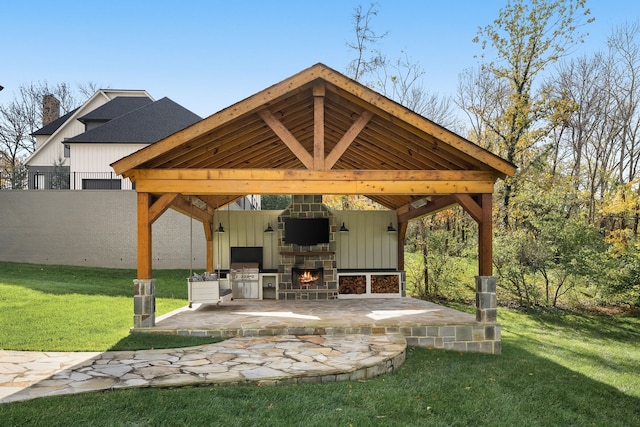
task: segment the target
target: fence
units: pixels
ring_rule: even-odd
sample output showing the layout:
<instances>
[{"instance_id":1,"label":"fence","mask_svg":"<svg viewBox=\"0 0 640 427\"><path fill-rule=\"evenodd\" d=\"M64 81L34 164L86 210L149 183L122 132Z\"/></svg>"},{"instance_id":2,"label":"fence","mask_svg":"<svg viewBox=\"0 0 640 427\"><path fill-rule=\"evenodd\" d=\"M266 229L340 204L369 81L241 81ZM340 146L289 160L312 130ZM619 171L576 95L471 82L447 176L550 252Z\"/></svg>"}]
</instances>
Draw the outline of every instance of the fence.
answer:
<instances>
[{"instance_id":1,"label":"fence","mask_svg":"<svg viewBox=\"0 0 640 427\"><path fill-rule=\"evenodd\" d=\"M22 190L26 189L41 190L133 190L135 187L130 180L112 172L81 172L29 170L28 173L25 173L18 177L8 174L0 172L0 190L13 189Z\"/></svg>"}]
</instances>

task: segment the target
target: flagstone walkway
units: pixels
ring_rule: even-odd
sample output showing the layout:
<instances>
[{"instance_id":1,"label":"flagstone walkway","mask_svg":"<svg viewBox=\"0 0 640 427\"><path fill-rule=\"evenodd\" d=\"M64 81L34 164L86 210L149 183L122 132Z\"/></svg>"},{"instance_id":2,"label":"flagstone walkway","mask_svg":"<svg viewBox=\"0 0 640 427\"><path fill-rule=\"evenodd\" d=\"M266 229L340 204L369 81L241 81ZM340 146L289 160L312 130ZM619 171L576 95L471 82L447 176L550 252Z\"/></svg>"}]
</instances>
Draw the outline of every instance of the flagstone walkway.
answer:
<instances>
[{"instance_id":1,"label":"flagstone walkway","mask_svg":"<svg viewBox=\"0 0 640 427\"><path fill-rule=\"evenodd\" d=\"M39 397L132 387L169 387L205 384L235 384L248 383L263 384L318 383L365 379L392 372L404 363L406 351L406 339L399 335L329 335L249 337L238 337L214 344L177 349L106 352L38 352L0 351L0 403L32 399Z\"/></svg>"}]
</instances>

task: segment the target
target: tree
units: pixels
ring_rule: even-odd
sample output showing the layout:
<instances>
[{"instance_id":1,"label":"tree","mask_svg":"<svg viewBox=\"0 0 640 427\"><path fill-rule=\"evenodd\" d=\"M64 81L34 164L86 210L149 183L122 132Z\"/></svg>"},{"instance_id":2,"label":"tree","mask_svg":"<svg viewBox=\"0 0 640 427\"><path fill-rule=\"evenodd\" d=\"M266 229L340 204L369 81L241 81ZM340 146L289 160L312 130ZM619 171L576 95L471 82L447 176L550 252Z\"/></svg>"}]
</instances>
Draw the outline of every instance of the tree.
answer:
<instances>
[{"instance_id":1,"label":"tree","mask_svg":"<svg viewBox=\"0 0 640 427\"><path fill-rule=\"evenodd\" d=\"M365 12L360 4L355 10L353 15L354 29L356 40L352 43L347 43L348 47L355 52L357 56L347 65L347 73L354 79L368 86L417 113L426 117L447 128L455 128L460 126L458 119L453 109L450 98L440 96L436 93L430 93L423 87L422 82L425 73L421 66L413 60L407 52L402 51L399 58L391 62L387 57L378 47L378 43L389 35L388 31L378 35L373 29L372 20L378 14L377 3L371 3Z\"/></svg>"},{"instance_id":2,"label":"tree","mask_svg":"<svg viewBox=\"0 0 640 427\"><path fill-rule=\"evenodd\" d=\"M606 248L599 232L582 214L569 215L575 196L571 180L564 177L558 177L552 181L548 180L544 191L540 191L540 185L528 182L523 185L525 191L518 193L513 200L513 206L517 207L519 227L528 237L527 246L524 250L528 252L527 267L532 278L539 274L543 279L544 303L555 307L563 296L580 284L587 285L598 280L607 263L605 255Z\"/></svg>"},{"instance_id":3,"label":"tree","mask_svg":"<svg viewBox=\"0 0 640 427\"><path fill-rule=\"evenodd\" d=\"M23 163L26 157L35 150L35 139L31 134L44 125L42 121L43 97L50 94L55 96L60 103L61 114L66 114L79 104L78 97L67 83L60 83L50 86L46 81L19 86L14 97L8 104L0 106L0 175L5 176L11 184L11 188L23 188L26 171ZM79 91L83 96L96 86L92 83L87 83L79 86Z\"/></svg>"},{"instance_id":4,"label":"tree","mask_svg":"<svg viewBox=\"0 0 640 427\"><path fill-rule=\"evenodd\" d=\"M576 44L583 41L585 35L578 30L585 24L582 19L591 13L585 6L586 0L514 0L500 10L498 18L491 24L479 29L474 42L479 42L484 53L491 49L495 59L480 64L480 73L487 73L495 82L486 86L489 91L476 97L475 101L468 99L468 92L459 103L466 107L469 114L477 116L477 120L493 135L496 142L496 153L509 161L524 166L533 157L530 150L549 134L549 124L544 121L550 108L546 91L535 87L536 78L548 67L570 52ZM505 209L503 220L505 225L509 225L508 207L515 188L517 177L506 180L502 190L503 205ZM495 93L502 93L508 84L508 96L496 101ZM489 97L489 101L483 101L484 96ZM470 83L462 86L470 88ZM482 59L486 58L483 52Z\"/></svg>"},{"instance_id":5,"label":"tree","mask_svg":"<svg viewBox=\"0 0 640 427\"><path fill-rule=\"evenodd\" d=\"M618 167L618 179L620 183L633 181L638 175L638 168L640 164L640 80L640 46L639 42L640 34L640 22L637 21L633 24L626 24L615 29L613 33L608 39L608 43L612 61L613 75L611 95L615 98L615 107L619 112L618 119L621 132L620 137L620 145Z\"/></svg>"},{"instance_id":6,"label":"tree","mask_svg":"<svg viewBox=\"0 0 640 427\"><path fill-rule=\"evenodd\" d=\"M29 125L29 117L16 101L12 101L8 106L0 106L0 168L0 175L10 183L3 186L13 189L22 188L25 175L25 169L22 163L23 158L26 152L28 152L30 133L34 130Z\"/></svg>"},{"instance_id":7,"label":"tree","mask_svg":"<svg viewBox=\"0 0 640 427\"><path fill-rule=\"evenodd\" d=\"M347 67L347 72L354 80L361 81L368 74L377 69L385 63L386 59L376 47L377 43L386 37L388 33L386 32L380 35L376 34L371 27L371 21L378 13L376 7L377 3L371 3L366 11L363 10L362 5L358 5L353 14L354 30L356 38L355 42L346 44L350 49L356 52L356 58L351 61Z\"/></svg>"},{"instance_id":8,"label":"tree","mask_svg":"<svg viewBox=\"0 0 640 427\"><path fill-rule=\"evenodd\" d=\"M51 176L51 181L50 185L51 189L70 189L70 173L68 167L65 167L64 158L58 158L53 165L53 170Z\"/></svg>"},{"instance_id":9,"label":"tree","mask_svg":"<svg viewBox=\"0 0 640 427\"><path fill-rule=\"evenodd\" d=\"M562 133L555 143L554 149L558 163L564 163L575 190L584 191L590 223L596 222L597 201L601 199L601 192L606 192L615 159L617 133L619 133L615 118L617 114L610 87L613 76L609 60L599 52L590 57L583 56L560 65L556 75L549 79L547 84L552 88L549 92L552 99L561 100L574 107L568 109L561 127Z\"/></svg>"},{"instance_id":10,"label":"tree","mask_svg":"<svg viewBox=\"0 0 640 427\"><path fill-rule=\"evenodd\" d=\"M607 274L606 281L608 286L601 286L602 297L609 301L617 303L634 304L640 307L640 238L630 230L626 230L614 230L607 236L606 241L609 245L609 255L613 261L614 267L607 270Z\"/></svg>"},{"instance_id":11,"label":"tree","mask_svg":"<svg viewBox=\"0 0 640 427\"><path fill-rule=\"evenodd\" d=\"M632 24L628 23L615 29L608 41L613 64L614 74L612 95L615 99L615 105L618 112L619 124L621 130L620 137L620 145L618 167L618 180L619 184L631 183L640 178L640 61L640 20ZM634 234L638 235L638 229L640 225L640 205L636 204L633 225ZM640 195L640 186L636 186L637 194Z\"/></svg>"},{"instance_id":12,"label":"tree","mask_svg":"<svg viewBox=\"0 0 640 427\"><path fill-rule=\"evenodd\" d=\"M564 162L570 169L575 188L584 191L588 212L588 218L591 223L609 227L608 218L599 216L608 203L609 195L617 194L617 189L637 179L640 160L640 86L637 82L640 78L640 46L637 41L640 34L640 24L619 26L608 39L608 53L597 52L591 56L583 56L559 65L557 74L548 79L552 99L574 107L567 109L555 149L558 154L558 163ZM637 232L640 217L623 216L617 226L623 228L630 226ZM635 208L628 212L639 210Z\"/></svg>"},{"instance_id":13,"label":"tree","mask_svg":"<svg viewBox=\"0 0 640 427\"><path fill-rule=\"evenodd\" d=\"M291 203L291 196L285 195L261 195L261 210L279 210L286 209Z\"/></svg>"}]
</instances>

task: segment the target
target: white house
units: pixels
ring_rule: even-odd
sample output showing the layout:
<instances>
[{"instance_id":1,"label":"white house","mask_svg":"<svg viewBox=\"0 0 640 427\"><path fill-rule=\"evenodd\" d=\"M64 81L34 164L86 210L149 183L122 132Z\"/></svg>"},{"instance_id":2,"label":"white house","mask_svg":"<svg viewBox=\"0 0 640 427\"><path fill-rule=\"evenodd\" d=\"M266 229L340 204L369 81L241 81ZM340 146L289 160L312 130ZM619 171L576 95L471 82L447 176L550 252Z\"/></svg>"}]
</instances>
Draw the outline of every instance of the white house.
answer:
<instances>
[{"instance_id":1,"label":"white house","mask_svg":"<svg viewBox=\"0 0 640 427\"><path fill-rule=\"evenodd\" d=\"M110 164L115 161L200 120L199 116L167 98L155 100L144 90L123 90L101 89L80 107L59 118L58 101L48 94L43 101L43 122L49 122L32 134L36 139L36 150L26 161L28 172L28 189L131 189L131 183L114 174Z\"/></svg>"}]
</instances>

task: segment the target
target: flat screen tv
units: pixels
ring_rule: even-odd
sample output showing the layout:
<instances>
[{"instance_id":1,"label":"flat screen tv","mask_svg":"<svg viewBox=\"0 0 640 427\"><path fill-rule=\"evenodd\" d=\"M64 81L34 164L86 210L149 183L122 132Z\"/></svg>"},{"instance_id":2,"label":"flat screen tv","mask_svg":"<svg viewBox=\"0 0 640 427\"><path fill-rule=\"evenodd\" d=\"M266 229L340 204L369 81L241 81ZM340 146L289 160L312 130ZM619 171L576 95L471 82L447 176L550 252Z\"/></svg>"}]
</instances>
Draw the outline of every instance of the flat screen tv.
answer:
<instances>
[{"instance_id":1,"label":"flat screen tv","mask_svg":"<svg viewBox=\"0 0 640 427\"><path fill-rule=\"evenodd\" d=\"M329 243L329 218L285 218L284 223L284 242L302 245L313 245L323 243Z\"/></svg>"}]
</instances>

